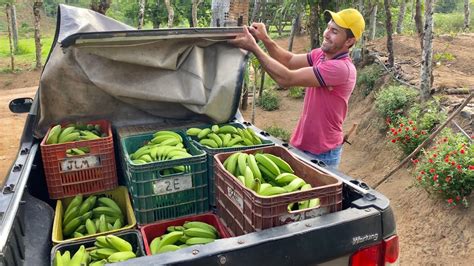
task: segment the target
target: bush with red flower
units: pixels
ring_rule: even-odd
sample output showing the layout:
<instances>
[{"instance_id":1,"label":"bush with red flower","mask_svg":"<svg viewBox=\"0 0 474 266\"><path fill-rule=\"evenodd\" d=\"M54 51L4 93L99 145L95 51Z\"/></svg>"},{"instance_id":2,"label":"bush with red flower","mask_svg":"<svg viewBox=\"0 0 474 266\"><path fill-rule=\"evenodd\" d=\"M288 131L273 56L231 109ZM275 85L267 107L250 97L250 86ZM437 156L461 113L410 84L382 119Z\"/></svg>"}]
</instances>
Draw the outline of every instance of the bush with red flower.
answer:
<instances>
[{"instance_id":1,"label":"bush with red flower","mask_svg":"<svg viewBox=\"0 0 474 266\"><path fill-rule=\"evenodd\" d=\"M445 130L441 136L433 146L423 152L422 158L412 160L415 165L415 170L414 174L419 184L428 192L444 199L449 205L454 206L461 204L467 207L469 205L468 198L474 188L474 146L470 143L468 138L461 134L453 134L450 130Z\"/></svg>"},{"instance_id":2,"label":"bush with red flower","mask_svg":"<svg viewBox=\"0 0 474 266\"><path fill-rule=\"evenodd\" d=\"M411 154L428 136L428 131L417 126L417 122L409 119L405 117L400 117L395 124L390 122L390 130L388 133L390 139L392 143L394 143L407 155Z\"/></svg>"}]
</instances>

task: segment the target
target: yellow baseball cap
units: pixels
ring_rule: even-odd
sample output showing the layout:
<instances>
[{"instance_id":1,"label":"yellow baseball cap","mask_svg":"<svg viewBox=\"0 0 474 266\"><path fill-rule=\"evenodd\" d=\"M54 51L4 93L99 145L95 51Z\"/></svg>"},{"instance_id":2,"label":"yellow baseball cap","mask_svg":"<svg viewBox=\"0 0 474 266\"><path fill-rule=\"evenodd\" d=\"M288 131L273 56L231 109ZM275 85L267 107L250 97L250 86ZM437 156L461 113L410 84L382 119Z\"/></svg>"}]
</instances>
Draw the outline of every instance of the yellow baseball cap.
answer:
<instances>
[{"instance_id":1,"label":"yellow baseball cap","mask_svg":"<svg viewBox=\"0 0 474 266\"><path fill-rule=\"evenodd\" d=\"M365 28L365 22L363 17L358 10L352 8L348 8L340 11L336 13L328 10L324 11L330 13L333 21L339 26L343 28L350 29L357 40L359 40Z\"/></svg>"}]
</instances>

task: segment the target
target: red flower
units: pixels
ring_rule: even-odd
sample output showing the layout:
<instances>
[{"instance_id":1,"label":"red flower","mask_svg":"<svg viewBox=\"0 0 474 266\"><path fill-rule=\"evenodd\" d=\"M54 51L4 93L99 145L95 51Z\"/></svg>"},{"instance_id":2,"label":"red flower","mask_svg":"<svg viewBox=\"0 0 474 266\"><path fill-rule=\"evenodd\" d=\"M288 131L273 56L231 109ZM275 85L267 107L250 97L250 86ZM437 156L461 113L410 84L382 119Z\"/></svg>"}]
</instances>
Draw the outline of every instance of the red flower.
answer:
<instances>
[{"instance_id":1,"label":"red flower","mask_svg":"<svg viewBox=\"0 0 474 266\"><path fill-rule=\"evenodd\" d=\"M435 171L436 170L432 168L428 171L431 173L434 173Z\"/></svg>"},{"instance_id":2,"label":"red flower","mask_svg":"<svg viewBox=\"0 0 474 266\"><path fill-rule=\"evenodd\" d=\"M429 162L430 163L434 163L434 162L430 157Z\"/></svg>"},{"instance_id":3,"label":"red flower","mask_svg":"<svg viewBox=\"0 0 474 266\"><path fill-rule=\"evenodd\" d=\"M436 152L434 155L433 153L433 157L436 158L437 156Z\"/></svg>"},{"instance_id":4,"label":"red flower","mask_svg":"<svg viewBox=\"0 0 474 266\"><path fill-rule=\"evenodd\" d=\"M404 127L404 124L402 123L400 123L400 127Z\"/></svg>"},{"instance_id":5,"label":"red flower","mask_svg":"<svg viewBox=\"0 0 474 266\"><path fill-rule=\"evenodd\" d=\"M456 200L459 201L461 200L461 198L458 194L458 196L456 196Z\"/></svg>"},{"instance_id":6,"label":"red flower","mask_svg":"<svg viewBox=\"0 0 474 266\"><path fill-rule=\"evenodd\" d=\"M435 181L435 183L438 179L439 175L437 174L436 173L433 177L433 181Z\"/></svg>"},{"instance_id":7,"label":"red flower","mask_svg":"<svg viewBox=\"0 0 474 266\"><path fill-rule=\"evenodd\" d=\"M400 128L399 127L398 132L401 132L402 130L402 128Z\"/></svg>"},{"instance_id":8,"label":"red flower","mask_svg":"<svg viewBox=\"0 0 474 266\"><path fill-rule=\"evenodd\" d=\"M409 131L411 129L409 127L405 127L405 131Z\"/></svg>"},{"instance_id":9,"label":"red flower","mask_svg":"<svg viewBox=\"0 0 474 266\"><path fill-rule=\"evenodd\" d=\"M420 174L423 175L427 172L424 171L421 171Z\"/></svg>"},{"instance_id":10,"label":"red flower","mask_svg":"<svg viewBox=\"0 0 474 266\"><path fill-rule=\"evenodd\" d=\"M417 138L420 136L417 134L415 134L414 137Z\"/></svg>"},{"instance_id":11,"label":"red flower","mask_svg":"<svg viewBox=\"0 0 474 266\"><path fill-rule=\"evenodd\" d=\"M454 162L456 161L453 161L451 163L453 167L456 163Z\"/></svg>"},{"instance_id":12,"label":"red flower","mask_svg":"<svg viewBox=\"0 0 474 266\"><path fill-rule=\"evenodd\" d=\"M418 129L415 127L413 127L412 130L415 131Z\"/></svg>"},{"instance_id":13,"label":"red flower","mask_svg":"<svg viewBox=\"0 0 474 266\"><path fill-rule=\"evenodd\" d=\"M468 169L470 170L474 170L474 165L469 165Z\"/></svg>"},{"instance_id":14,"label":"red flower","mask_svg":"<svg viewBox=\"0 0 474 266\"><path fill-rule=\"evenodd\" d=\"M451 176L447 176L445 180L448 184L451 180L452 179Z\"/></svg>"},{"instance_id":15,"label":"red flower","mask_svg":"<svg viewBox=\"0 0 474 266\"><path fill-rule=\"evenodd\" d=\"M398 132L394 131L393 134L394 136L398 135Z\"/></svg>"},{"instance_id":16,"label":"red flower","mask_svg":"<svg viewBox=\"0 0 474 266\"><path fill-rule=\"evenodd\" d=\"M426 135L427 134L425 130L422 130L421 133L422 135Z\"/></svg>"},{"instance_id":17,"label":"red flower","mask_svg":"<svg viewBox=\"0 0 474 266\"><path fill-rule=\"evenodd\" d=\"M461 169L462 167L459 163L456 167L457 169Z\"/></svg>"},{"instance_id":18,"label":"red flower","mask_svg":"<svg viewBox=\"0 0 474 266\"><path fill-rule=\"evenodd\" d=\"M412 125L413 123L412 119L411 121L410 119L409 124Z\"/></svg>"},{"instance_id":19,"label":"red flower","mask_svg":"<svg viewBox=\"0 0 474 266\"><path fill-rule=\"evenodd\" d=\"M405 139L408 140L411 138L407 135L406 137L405 135Z\"/></svg>"},{"instance_id":20,"label":"red flower","mask_svg":"<svg viewBox=\"0 0 474 266\"><path fill-rule=\"evenodd\" d=\"M448 138L446 137L442 140L445 142L449 141L448 140Z\"/></svg>"},{"instance_id":21,"label":"red flower","mask_svg":"<svg viewBox=\"0 0 474 266\"><path fill-rule=\"evenodd\" d=\"M437 146L433 146L433 149L436 150L437 148Z\"/></svg>"},{"instance_id":22,"label":"red flower","mask_svg":"<svg viewBox=\"0 0 474 266\"><path fill-rule=\"evenodd\" d=\"M422 177L420 176L417 177L418 181L421 181Z\"/></svg>"},{"instance_id":23,"label":"red flower","mask_svg":"<svg viewBox=\"0 0 474 266\"><path fill-rule=\"evenodd\" d=\"M392 139L391 141L392 143L396 143L396 139Z\"/></svg>"},{"instance_id":24,"label":"red flower","mask_svg":"<svg viewBox=\"0 0 474 266\"><path fill-rule=\"evenodd\" d=\"M463 149L461 149L460 152L461 154L465 154L465 150Z\"/></svg>"},{"instance_id":25,"label":"red flower","mask_svg":"<svg viewBox=\"0 0 474 266\"><path fill-rule=\"evenodd\" d=\"M453 198L452 200L451 198L446 201L450 204L454 203L453 202Z\"/></svg>"},{"instance_id":26,"label":"red flower","mask_svg":"<svg viewBox=\"0 0 474 266\"><path fill-rule=\"evenodd\" d=\"M395 132L397 130L394 128L389 129L392 131L390 132Z\"/></svg>"}]
</instances>

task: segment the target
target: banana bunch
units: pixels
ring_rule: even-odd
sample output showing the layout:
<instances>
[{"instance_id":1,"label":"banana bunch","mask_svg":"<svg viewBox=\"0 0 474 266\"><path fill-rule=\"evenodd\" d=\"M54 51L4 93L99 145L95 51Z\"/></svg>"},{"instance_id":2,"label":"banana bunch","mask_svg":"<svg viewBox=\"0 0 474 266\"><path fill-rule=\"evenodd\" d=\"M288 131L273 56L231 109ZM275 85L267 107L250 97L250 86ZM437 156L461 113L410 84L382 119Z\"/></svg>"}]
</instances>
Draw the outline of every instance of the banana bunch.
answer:
<instances>
[{"instance_id":1,"label":"banana bunch","mask_svg":"<svg viewBox=\"0 0 474 266\"><path fill-rule=\"evenodd\" d=\"M153 138L145 145L141 147L134 152L129 154L131 159L134 164L144 164L159 161L173 160L178 159L193 157L184 146L182 137L177 133L172 131L162 130L164 131L159 131L153 134ZM176 166L172 168L162 170L160 174L168 174L184 172L186 167L182 165L180 166Z\"/></svg>"},{"instance_id":2,"label":"banana bunch","mask_svg":"<svg viewBox=\"0 0 474 266\"><path fill-rule=\"evenodd\" d=\"M150 244L150 249L152 254L157 254L166 252L173 251L193 245L210 243L219 238L218 230L213 226L209 224L203 222L195 221L186 221L183 225L179 226L169 226L167 229L168 233L158 237L154 238Z\"/></svg>"},{"instance_id":3,"label":"banana bunch","mask_svg":"<svg viewBox=\"0 0 474 266\"><path fill-rule=\"evenodd\" d=\"M226 170L232 174L242 185L258 194L262 196L272 196L301 190L301 191L310 189L311 185L306 183L303 179L294 174L294 170L287 162L278 156L268 153L263 153L249 154L240 152L236 152L228 157L223 164ZM313 208L319 205L319 199L315 199L302 202L297 206L291 205L292 211L296 206L300 209Z\"/></svg>"},{"instance_id":4,"label":"banana bunch","mask_svg":"<svg viewBox=\"0 0 474 266\"><path fill-rule=\"evenodd\" d=\"M71 259L70 252L66 250L62 256L60 251L56 251L53 265L58 266L62 265L69 266L79 266L86 265L93 266L104 265L107 263L111 263L123 261L136 257L136 255L133 251L132 245L127 241L115 235L109 235L105 236L99 236L94 243L95 248L88 251L82 244Z\"/></svg>"},{"instance_id":5,"label":"banana bunch","mask_svg":"<svg viewBox=\"0 0 474 266\"><path fill-rule=\"evenodd\" d=\"M69 157L84 155L85 155L90 152L90 148L88 147L78 147L80 148L76 148L68 149L66 151L66 156Z\"/></svg>"},{"instance_id":6,"label":"banana bunch","mask_svg":"<svg viewBox=\"0 0 474 266\"><path fill-rule=\"evenodd\" d=\"M190 128L185 132L189 136L196 137L202 145L204 145L210 148L239 147L257 145L262 144L261 140L252 129L248 128L243 129L229 125L224 125L219 127L219 125L214 125L210 128L206 128L202 129L198 128Z\"/></svg>"},{"instance_id":7,"label":"banana bunch","mask_svg":"<svg viewBox=\"0 0 474 266\"><path fill-rule=\"evenodd\" d=\"M124 216L121 209L114 200L104 196L98 197L94 195L90 196L83 200L83 195L77 195L67 207L63 215L62 226L63 235L64 239L71 238L76 238L122 228L124 225Z\"/></svg>"},{"instance_id":8,"label":"banana bunch","mask_svg":"<svg viewBox=\"0 0 474 266\"><path fill-rule=\"evenodd\" d=\"M82 125L84 124L70 124L62 128L60 124L53 126L49 133L46 140L46 144L57 144L76 141L85 140L92 140L107 136L107 134L102 132L99 124L94 125L92 124ZM76 155L82 155L81 153Z\"/></svg>"}]
</instances>

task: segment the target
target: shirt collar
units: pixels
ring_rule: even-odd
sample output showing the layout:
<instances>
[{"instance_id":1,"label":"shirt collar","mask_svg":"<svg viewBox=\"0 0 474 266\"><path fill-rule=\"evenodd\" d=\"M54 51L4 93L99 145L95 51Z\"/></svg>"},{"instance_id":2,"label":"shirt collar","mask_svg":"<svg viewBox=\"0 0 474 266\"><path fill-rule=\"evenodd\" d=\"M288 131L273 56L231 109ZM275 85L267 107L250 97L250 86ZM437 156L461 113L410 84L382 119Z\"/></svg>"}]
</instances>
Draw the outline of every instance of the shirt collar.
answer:
<instances>
[{"instance_id":1,"label":"shirt collar","mask_svg":"<svg viewBox=\"0 0 474 266\"><path fill-rule=\"evenodd\" d=\"M329 60L336 60L345 58L349 57L349 53L347 52L343 52L336 55L336 56ZM326 60L325 54L323 52L322 57L323 58L321 59Z\"/></svg>"}]
</instances>

